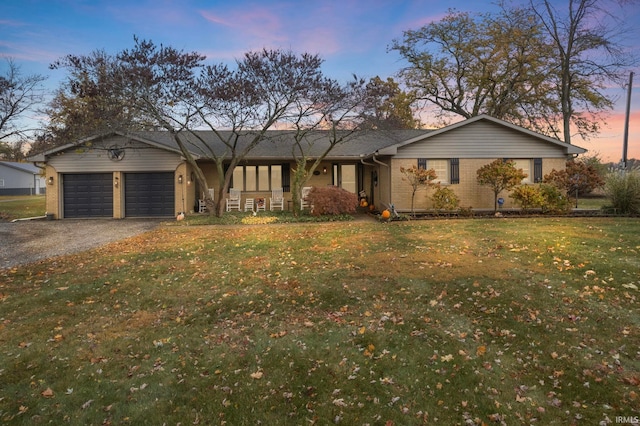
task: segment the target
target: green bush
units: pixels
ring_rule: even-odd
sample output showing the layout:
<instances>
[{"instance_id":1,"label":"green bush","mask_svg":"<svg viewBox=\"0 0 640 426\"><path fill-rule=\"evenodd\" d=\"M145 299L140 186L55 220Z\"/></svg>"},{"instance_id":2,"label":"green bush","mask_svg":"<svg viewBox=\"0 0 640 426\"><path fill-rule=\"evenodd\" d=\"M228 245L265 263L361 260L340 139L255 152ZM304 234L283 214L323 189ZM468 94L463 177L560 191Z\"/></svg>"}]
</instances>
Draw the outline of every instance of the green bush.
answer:
<instances>
[{"instance_id":1,"label":"green bush","mask_svg":"<svg viewBox=\"0 0 640 426\"><path fill-rule=\"evenodd\" d=\"M543 213L562 214L568 213L571 209L571 200L565 195L561 189L553 185L542 183L539 187L544 200L542 205L541 205Z\"/></svg>"},{"instance_id":2,"label":"green bush","mask_svg":"<svg viewBox=\"0 0 640 426\"><path fill-rule=\"evenodd\" d=\"M433 202L434 208L437 210L458 210L460 200L453 190L447 187L441 187L439 186L434 192L431 198Z\"/></svg>"},{"instance_id":3,"label":"green bush","mask_svg":"<svg viewBox=\"0 0 640 426\"><path fill-rule=\"evenodd\" d=\"M539 185L522 185L515 188L510 195L523 211L526 211L533 208L542 208L545 204L545 198L542 190Z\"/></svg>"},{"instance_id":4,"label":"green bush","mask_svg":"<svg viewBox=\"0 0 640 426\"><path fill-rule=\"evenodd\" d=\"M308 197L313 207L312 211L312 215L316 216L323 215L331 215L352 214L356 212L356 208L358 204L358 199L357 195L338 187L331 186L325 187L314 187L310 192Z\"/></svg>"},{"instance_id":5,"label":"green bush","mask_svg":"<svg viewBox=\"0 0 640 426\"><path fill-rule=\"evenodd\" d=\"M629 171L615 171L608 174L605 184L605 192L611 203L611 207L615 209L617 213L635 215L640 214L640 169L636 169Z\"/></svg>"}]
</instances>

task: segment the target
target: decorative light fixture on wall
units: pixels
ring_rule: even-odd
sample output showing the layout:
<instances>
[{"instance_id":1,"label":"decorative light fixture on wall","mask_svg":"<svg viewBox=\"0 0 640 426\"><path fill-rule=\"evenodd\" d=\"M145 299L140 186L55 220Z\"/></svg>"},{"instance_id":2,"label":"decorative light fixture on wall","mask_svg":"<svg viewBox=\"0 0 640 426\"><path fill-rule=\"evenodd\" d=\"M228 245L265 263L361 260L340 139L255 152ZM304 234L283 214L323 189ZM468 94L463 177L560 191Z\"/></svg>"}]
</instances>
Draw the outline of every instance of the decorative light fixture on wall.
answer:
<instances>
[{"instance_id":1,"label":"decorative light fixture on wall","mask_svg":"<svg viewBox=\"0 0 640 426\"><path fill-rule=\"evenodd\" d=\"M114 179L114 187L117 188L119 187L119 178L117 175Z\"/></svg>"},{"instance_id":2,"label":"decorative light fixture on wall","mask_svg":"<svg viewBox=\"0 0 640 426\"><path fill-rule=\"evenodd\" d=\"M181 184L183 183L183 177L184 176L180 175L178 177L178 183Z\"/></svg>"},{"instance_id":3,"label":"decorative light fixture on wall","mask_svg":"<svg viewBox=\"0 0 640 426\"><path fill-rule=\"evenodd\" d=\"M326 166L324 166L323 169L322 173L323 171L323 175L324 174L326 175L328 171Z\"/></svg>"},{"instance_id":4,"label":"decorative light fixture on wall","mask_svg":"<svg viewBox=\"0 0 640 426\"><path fill-rule=\"evenodd\" d=\"M54 177L52 176L50 176L47 181L47 182L49 185L53 185L54 181Z\"/></svg>"},{"instance_id":5,"label":"decorative light fixture on wall","mask_svg":"<svg viewBox=\"0 0 640 426\"><path fill-rule=\"evenodd\" d=\"M194 180L195 180L195 176L193 172L191 172L190 177L190 178L187 183L189 185L191 185Z\"/></svg>"}]
</instances>

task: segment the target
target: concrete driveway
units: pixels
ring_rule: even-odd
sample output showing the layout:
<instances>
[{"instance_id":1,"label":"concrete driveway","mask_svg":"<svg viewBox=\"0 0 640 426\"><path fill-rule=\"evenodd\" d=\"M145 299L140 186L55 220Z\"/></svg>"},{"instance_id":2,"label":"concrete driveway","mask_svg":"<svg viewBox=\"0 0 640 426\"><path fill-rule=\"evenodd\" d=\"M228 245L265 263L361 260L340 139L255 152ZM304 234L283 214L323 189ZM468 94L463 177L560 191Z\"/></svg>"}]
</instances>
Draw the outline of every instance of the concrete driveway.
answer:
<instances>
[{"instance_id":1,"label":"concrete driveway","mask_svg":"<svg viewBox=\"0 0 640 426\"><path fill-rule=\"evenodd\" d=\"M153 229L159 226L162 221L158 219L134 219L116 220L112 219L96 220L72 220L68 219L51 221L41 220L22 221L11 223L0 223L0 269L7 268L36 261L41 259L88 250L112 242L130 237Z\"/></svg>"}]
</instances>

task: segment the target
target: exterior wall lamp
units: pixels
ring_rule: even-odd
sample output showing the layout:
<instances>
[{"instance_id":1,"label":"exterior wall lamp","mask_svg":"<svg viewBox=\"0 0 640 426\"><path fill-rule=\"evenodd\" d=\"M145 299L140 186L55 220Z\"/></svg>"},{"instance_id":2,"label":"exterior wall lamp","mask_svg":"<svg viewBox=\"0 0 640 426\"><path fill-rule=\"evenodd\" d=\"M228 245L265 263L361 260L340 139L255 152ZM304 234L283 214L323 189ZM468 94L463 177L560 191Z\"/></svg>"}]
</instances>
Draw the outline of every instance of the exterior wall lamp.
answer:
<instances>
[{"instance_id":1,"label":"exterior wall lamp","mask_svg":"<svg viewBox=\"0 0 640 426\"><path fill-rule=\"evenodd\" d=\"M53 185L54 181L54 177L52 176L50 176L47 181L48 185Z\"/></svg>"},{"instance_id":2,"label":"exterior wall lamp","mask_svg":"<svg viewBox=\"0 0 640 426\"><path fill-rule=\"evenodd\" d=\"M117 175L114 179L114 184L115 188L118 188L119 186L119 178Z\"/></svg>"},{"instance_id":3,"label":"exterior wall lamp","mask_svg":"<svg viewBox=\"0 0 640 426\"><path fill-rule=\"evenodd\" d=\"M328 171L327 172L327 168L325 165L323 168L323 172L322 170L323 174L324 174L326 175Z\"/></svg>"},{"instance_id":4,"label":"exterior wall lamp","mask_svg":"<svg viewBox=\"0 0 640 426\"><path fill-rule=\"evenodd\" d=\"M178 177L178 183L181 184L183 183L183 177L184 176L180 175Z\"/></svg>"}]
</instances>

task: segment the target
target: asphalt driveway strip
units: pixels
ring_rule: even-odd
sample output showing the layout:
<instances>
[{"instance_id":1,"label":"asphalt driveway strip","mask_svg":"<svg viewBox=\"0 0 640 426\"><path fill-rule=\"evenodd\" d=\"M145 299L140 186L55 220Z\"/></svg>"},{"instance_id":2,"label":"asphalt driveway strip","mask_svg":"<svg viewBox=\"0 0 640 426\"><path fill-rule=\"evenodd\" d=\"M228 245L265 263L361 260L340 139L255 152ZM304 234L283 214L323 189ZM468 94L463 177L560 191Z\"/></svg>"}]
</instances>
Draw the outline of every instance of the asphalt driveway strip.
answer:
<instances>
[{"instance_id":1,"label":"asphalt driveway strip","mask_svg":"<svg viewBox=\"0 0 640 426\"><path fill-rule=\"evenodd\" d=\"M0 269L9 268L30 263L47 258L89 250L112 242L128 238L155 229L163 222L159 219L100 219L80 220L66 219L64 220L37 220L21 221L10 223L0 223Z\"/></svg>"}]
</instances>

